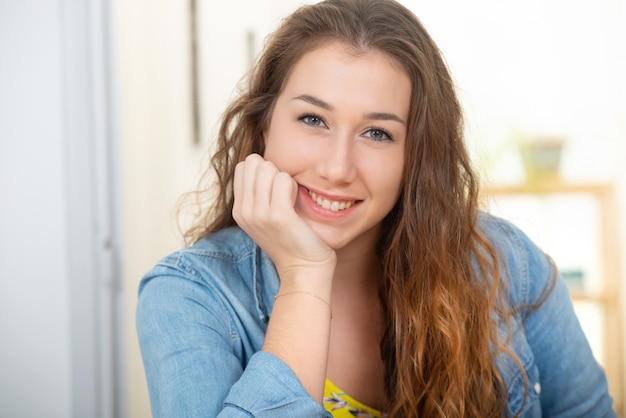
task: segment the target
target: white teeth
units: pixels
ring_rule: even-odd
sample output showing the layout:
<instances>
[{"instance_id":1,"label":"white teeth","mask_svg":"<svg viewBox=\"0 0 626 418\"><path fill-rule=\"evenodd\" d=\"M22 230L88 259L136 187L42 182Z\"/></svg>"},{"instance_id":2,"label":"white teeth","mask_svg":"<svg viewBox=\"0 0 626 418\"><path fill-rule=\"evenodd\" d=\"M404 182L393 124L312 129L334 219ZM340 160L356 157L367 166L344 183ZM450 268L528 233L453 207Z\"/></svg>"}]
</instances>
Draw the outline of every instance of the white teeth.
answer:
<instances>
[{"instance_id":1,"label":"white teeth","mask_svg":"<svg viewBox=\"0 0 626 418\"><path fill-rule=\"evenodd\" d=\"M312 200L319 206L325 209L333 211L338 211L347 209L351 207L356 201L331 201L323 198L317 195L313 192L309 191L308 193Z\"/></svg>"}]
</instances>

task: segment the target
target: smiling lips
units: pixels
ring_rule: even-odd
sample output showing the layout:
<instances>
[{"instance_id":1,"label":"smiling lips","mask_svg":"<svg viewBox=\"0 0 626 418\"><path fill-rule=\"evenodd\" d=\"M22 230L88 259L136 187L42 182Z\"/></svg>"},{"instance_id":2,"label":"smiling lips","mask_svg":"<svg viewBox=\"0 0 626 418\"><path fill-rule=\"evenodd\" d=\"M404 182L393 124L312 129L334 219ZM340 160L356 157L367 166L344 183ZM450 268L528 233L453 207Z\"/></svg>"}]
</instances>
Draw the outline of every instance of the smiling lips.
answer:
<instances>
[{"instance_id":1,"label":"smiling lips","mask_svg":"<svg viewBox=\"0 0 626 418\"><path fill-rule=\"evenodd\" d=\"M325 199L313 192L307 189L308 194L315 203L322 208L328 210L336 212L351 208L356 202L355 200L341 201Z\"/></svg>"}]
</instances>

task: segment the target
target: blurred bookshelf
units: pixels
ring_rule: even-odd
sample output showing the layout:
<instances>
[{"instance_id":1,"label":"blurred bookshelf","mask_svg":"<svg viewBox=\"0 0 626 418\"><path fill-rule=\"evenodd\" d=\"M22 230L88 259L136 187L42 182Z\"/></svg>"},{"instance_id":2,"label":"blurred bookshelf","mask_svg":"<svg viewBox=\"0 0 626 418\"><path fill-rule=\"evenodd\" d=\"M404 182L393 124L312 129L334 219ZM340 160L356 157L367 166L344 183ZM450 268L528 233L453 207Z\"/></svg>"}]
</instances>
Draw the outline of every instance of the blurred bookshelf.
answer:
<instances>
[{"instance_id":1,"label":"blurred bookshelf","mask_svg":"<svg viewBox=\"0 0 626 418\"><path fill-rule=\"evenodd\" d=\"M568 285L577 315L596 358L606 372L618 417L624 417L624 378L623 319L620 302L620 276L618 212L614 186L609 183L566 183L554 178L544 182L538 181L517 185L484 185L481 196L483 207L489 212L512 222L521 229L554 259L561 275Z\"/></svg>"}]
</instances>

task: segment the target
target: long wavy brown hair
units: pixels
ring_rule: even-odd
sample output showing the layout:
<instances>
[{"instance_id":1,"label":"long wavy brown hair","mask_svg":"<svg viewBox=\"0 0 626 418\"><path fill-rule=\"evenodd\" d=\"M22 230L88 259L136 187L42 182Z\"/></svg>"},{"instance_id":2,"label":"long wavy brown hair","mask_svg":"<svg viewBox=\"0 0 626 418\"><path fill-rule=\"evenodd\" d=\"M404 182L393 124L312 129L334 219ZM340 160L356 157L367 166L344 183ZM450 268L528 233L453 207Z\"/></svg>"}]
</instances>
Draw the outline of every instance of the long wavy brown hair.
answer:
<instances>
[{"instance_id":1,"label":"long wavy brown hair","mask_svg":"<svg viewBox=\"0 0 626 418\"><path fill-rule=\"evenodd\" d=\"M390 417L498 417L506 414L506 389L496 366L495 357L503 352L517 359L500 335L493 319L495 315L508 321L498 253L478 229L478 186L463 139L462 111L456 96L454 84L440 51L413 13L393 0L329 0L302 7L283 21L270 38L238 97L225 111L218 136L217 149L194 197L198 210L195 222L184 234L189 244L214 231L236 224L232 217L234 167L250 153L264 154L262 132L268 125L275 102L294 65L304 53L329 41L341 41L357 52L382 51L404 69L412 83L412 89L405 155L403 186L399 200L385 219L378 251L384 274L381 290L385 329L381 350L385 367L386 410Z\"/></svg>"}]
</instances>

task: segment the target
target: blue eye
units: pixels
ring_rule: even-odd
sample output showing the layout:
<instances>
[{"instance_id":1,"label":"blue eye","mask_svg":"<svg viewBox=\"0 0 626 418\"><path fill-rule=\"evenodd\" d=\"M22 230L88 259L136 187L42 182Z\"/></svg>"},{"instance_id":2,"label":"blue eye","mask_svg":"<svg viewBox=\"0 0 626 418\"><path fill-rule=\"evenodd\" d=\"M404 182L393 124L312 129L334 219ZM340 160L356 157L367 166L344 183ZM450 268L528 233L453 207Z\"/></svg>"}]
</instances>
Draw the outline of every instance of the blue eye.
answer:
<instances>
[{"instance_id":1,"label":"blue eye","mask_svg":"<svg viewBox=\"0 0 626 418\"><path fill-rule=\"evenodd\" d=\"M387 141L393 141L393 139L385 130L377 128L370 128L363 134L367 137L375 141L380 141L378 142Z\"/></svg>"},{"instance_id":2,"label":"blue eye","mask_svg":"<svg viewBox=\"0 0 626 418\"><path fill-rule=\"evenodd\" d=\"M307 125L313 127L322 127L326 126L322 118L316 115L312 114L305 114L307 115L300 116L298 119Z\"/></svg>"}]
</instances>

